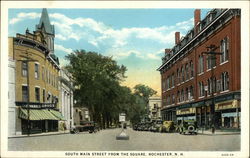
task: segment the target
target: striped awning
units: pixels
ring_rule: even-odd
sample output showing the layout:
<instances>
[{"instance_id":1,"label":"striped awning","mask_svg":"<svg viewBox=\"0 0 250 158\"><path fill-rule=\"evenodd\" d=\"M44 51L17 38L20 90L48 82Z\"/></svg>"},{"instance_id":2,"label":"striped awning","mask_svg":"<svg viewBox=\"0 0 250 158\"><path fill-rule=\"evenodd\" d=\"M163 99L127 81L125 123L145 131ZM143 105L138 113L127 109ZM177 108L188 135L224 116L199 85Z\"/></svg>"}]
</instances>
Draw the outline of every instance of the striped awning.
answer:
<instances>
[{"instance_id":1,"label":"striped awning","mask_svg":"<svg viewBox=\"0 0 250 158\"><path fill-rule=\"evenodd\" d=\"M52 114L49 110L45 109L30 109L29 112L29 120L60 120L59 118ZM28 110L26 109L20 108L19 115L20 118L25 119L27 120L28 118Z\"/></svg>"},{"instance_id":2,"label":"striped awning","mask_svg":"<svg viewBox=\"0 0 250 158\"><path fill-rule=\"evenodd\" d=\"M60 120L66 121L64 120L66 120L59 111L54 110L50 110L50 112Z\"/></svg>"}]
</instances>

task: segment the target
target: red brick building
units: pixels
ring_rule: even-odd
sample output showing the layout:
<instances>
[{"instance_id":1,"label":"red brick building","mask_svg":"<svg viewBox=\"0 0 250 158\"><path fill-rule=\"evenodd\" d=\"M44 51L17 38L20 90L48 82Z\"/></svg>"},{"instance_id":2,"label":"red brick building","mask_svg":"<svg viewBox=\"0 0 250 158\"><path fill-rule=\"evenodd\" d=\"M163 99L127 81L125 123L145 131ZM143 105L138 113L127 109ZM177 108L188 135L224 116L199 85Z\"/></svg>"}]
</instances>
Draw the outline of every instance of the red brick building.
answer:
<instances>
[{"instance_id":1,"label":"red brick building","mask_svg":"<svg viewBox=\"0 0 250 158\"><path fill-rule=\"evenodd\" d=\"M196 120L199 127L206 127L208 128L214 126L217 128L240 128L240 118L241 82L241 64L240 60L241 56L240 27L241 22L240 13L241 15L240 9L212 9L202 21L200 18L200 10L196 9L194 13L194 27L184 37L180 38L180 32L175 32L175 46L171 49L165 49L165 55L162 59L162 65L157 69L161 72L162 94L162 107L161 111L163 120L171 120L178 122L181 120Z\"/></svg>"}]
</instances>

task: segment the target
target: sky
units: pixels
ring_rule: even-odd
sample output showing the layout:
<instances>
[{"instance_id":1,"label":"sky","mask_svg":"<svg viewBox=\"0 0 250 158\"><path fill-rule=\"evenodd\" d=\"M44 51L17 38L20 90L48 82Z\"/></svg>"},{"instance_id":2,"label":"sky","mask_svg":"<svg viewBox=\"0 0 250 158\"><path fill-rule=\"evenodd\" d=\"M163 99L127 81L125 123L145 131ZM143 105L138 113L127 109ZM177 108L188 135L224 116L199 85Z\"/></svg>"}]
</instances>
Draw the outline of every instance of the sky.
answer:
<instances>
[{"instance_id":1,"label":"sky","mask_svg":"<svg viewBox=\"0 0 250 158\"><path fill-rule=\"evenodd\" d=\"M144 84L152 88L158 92L157 95L161 96L161 85L160 72L156 70L162 63L161 59L164 54L164 49L173 47L175 42L175 32L180 32L180 36L185 36L188 31L193 27L193 21L194 9L57 9L49 8L48 11L51 24L55 26L55 38L54 42L55 54L59 57L60 65L63 66L69 63L66 61L65 56L75 50L82 49L89 51L94 51L106 56L111 56L120 65L122 64L127 67L126 78L122 85L133 87L137 84ZM27 28L31 31L29 32L35 31L35 25L38 24L41 16L42 8L40 9L9 9L8 26L8 37L14 37L18 33L24 34ZM201 9L201 20L205 17L207 13L210 9Z\"/></svg>"}]
</instances>

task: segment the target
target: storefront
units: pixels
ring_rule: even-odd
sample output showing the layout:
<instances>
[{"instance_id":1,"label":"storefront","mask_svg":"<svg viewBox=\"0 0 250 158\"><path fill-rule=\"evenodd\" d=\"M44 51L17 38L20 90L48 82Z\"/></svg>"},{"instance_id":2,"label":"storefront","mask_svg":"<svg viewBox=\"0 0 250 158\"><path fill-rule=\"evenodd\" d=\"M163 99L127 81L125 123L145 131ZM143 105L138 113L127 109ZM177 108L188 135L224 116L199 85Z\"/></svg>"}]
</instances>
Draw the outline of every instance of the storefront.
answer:
<instances>
[{"instance_id":1,"label":"storefront","mask_svg":"<svg viewBox=\"0 0 250 158\"><path fill-rule=\"evenodd\" d=\"M221 128L240 128L240 121L241 123L240 114L241 114L240 109L240 101L236 100L229 100L231 101L226 101L215 104L215 109L216 113L219 113L221 118Z\"/></svg>"},{"instance_id":2,"label":"storefront","mask_svg":"<svg viewBox=\"0 0 250 158\"><path fill-rule=\"evenodd\" d=\"M182 120L196 120L196 115L195 117L196 109L197 108L191 107L189 108L185 108L176 110L177 119L177 123L180 124Z\"/></svg>"},{"instance_id":3,"label":"storefront","mask_svg":"<svg viewBox=\"0 0 250 158\"><path fill-rule=\"evenodd\" d=\"M58 121L60 120L64 120L63 116L61 115L59 111L54 110L50 109L30 109L30 110L23 108L20 107L19 110L19 117L21 120L21 124L22 134L27 134L28 132L28 122L30 122L30 134L40 133L45 132L51 132L58 131Z\"/></svg>"}]
</instances>

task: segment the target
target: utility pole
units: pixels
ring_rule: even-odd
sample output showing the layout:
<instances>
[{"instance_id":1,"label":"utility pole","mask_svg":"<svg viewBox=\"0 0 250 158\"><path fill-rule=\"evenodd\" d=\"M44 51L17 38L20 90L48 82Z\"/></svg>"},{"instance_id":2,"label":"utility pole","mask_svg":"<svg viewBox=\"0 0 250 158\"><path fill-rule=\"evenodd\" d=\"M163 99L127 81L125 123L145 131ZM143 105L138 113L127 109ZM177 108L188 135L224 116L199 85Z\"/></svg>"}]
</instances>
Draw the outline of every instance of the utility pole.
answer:
<instances>
[{"instance_id":1,"label":"utility pole","mask_svg":"<svg viewBox=\"0 0 250 158\"><path fill-rule=\"evenodd\" d=\"M202 55L204 55L204 54L208 56L208 58L211 62L211 92L212 104L210 104L210 114L211 118L210 127L212 129L212 133L214 133L215 127L215 106L214 89L214 82L216 82L214 74L214 68L216 65L216 55L222 55L222 53L220 52L215 52L215 51L218 47L214 46L216 45L211 44L210 46L206 47L207 48L207 52L202 52Z\"/></svg>"},{"instance_id":2,"label":"utility pole","mask_svg":"<svg viewBox=\"0 0 250 158\"><path fill-rule=\"evenodd\" d=\"M25 56L21 55L19 56L27 59L23 60L19 60L17 61L25 62L27 65L27 88L28 86L27 90L28 88L27 97L27 113L28 117L27 115L28 119L27 117L28 123L28 130L27 134L29 137L30 133L30 93L29 95L30 91L29 74L29 62L33 62L38 61L31 58L29 57L33 55L31 54L29 54L28 50L29 50L28 48L25 52ZM23 64L22 62L21 65Z\"/></svg>"}]
</instances>

